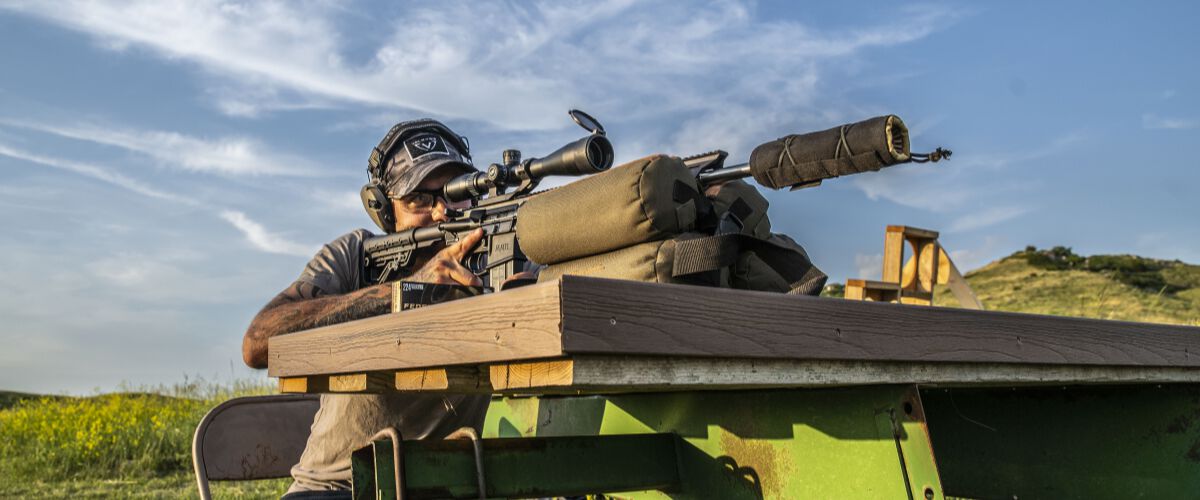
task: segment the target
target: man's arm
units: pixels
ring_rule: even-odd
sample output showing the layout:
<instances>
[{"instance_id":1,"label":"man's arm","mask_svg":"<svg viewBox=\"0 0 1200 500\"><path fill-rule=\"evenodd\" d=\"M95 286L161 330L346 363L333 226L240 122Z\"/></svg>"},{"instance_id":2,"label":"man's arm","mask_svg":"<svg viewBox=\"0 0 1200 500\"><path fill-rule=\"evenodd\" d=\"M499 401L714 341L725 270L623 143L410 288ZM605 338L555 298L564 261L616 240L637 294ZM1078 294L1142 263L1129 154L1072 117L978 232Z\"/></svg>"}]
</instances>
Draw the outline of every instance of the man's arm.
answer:
<instances>
[{"instance_id":1,"label":"man's arm","mask_svg":"<svg viewBox=\"0 0 1200 500\"><path fill-rule=\"evenodd\" d=\"M243 357L246 364L253 368L265 368L267 364L267 353L268 339L274 336L389 313L391 308L391 288L389 284L377 285L340 295L326 295L318 288L306 282L298 281L276 296L255 316L245 334L243 341Z\"/></svg>"},{"instance_id":2,"label":"man's arm","mask_svg":"<svg viewBox=\"0 0 1200 500\"><path fill-rule=\"evenodd\" d=\"M251 368L267 368L268 339L274 336L384 314L391 312L391 284L382 284L339 295L328 295L309 283L297 281L270 301L253 319L243 339L243 360ZM407 279L416 281L477 286L481 284L480 279L460 263L465 256L482 239L483 231L477 230L439 252Z\"/></svg>"}]
</instances>

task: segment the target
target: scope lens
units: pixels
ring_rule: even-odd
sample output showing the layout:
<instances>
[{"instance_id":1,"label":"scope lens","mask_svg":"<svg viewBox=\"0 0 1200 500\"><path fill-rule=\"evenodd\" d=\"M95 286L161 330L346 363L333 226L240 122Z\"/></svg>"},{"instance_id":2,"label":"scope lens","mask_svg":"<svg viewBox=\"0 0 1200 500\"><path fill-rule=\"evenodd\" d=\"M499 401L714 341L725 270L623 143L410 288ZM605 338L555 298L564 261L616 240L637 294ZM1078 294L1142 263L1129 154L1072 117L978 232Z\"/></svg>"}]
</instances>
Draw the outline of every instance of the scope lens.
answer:
<instances>
[{"instance_id":1,"label":"scope lens","mask_svg":"<svg viewBox=\"0 0 1200 500\"><path fill-rule=\"evenodd\" d=\"M589 141L587 149L587 157L590 164L594 167L602 165L604 153L597 141Z\"/></svg>"},{"instance_id":2,"label":"scope lens","mask_svg":"<svg viewBox=\"0 0 1200 500\"><path fill-rule=\"evenodd\" d=\"M612 160L611 147L607 140L602 136L590 136L586 145L585 153L587 161L593 171L602 171L608 169L611 165Z\"/></svg>"}]
</instances>

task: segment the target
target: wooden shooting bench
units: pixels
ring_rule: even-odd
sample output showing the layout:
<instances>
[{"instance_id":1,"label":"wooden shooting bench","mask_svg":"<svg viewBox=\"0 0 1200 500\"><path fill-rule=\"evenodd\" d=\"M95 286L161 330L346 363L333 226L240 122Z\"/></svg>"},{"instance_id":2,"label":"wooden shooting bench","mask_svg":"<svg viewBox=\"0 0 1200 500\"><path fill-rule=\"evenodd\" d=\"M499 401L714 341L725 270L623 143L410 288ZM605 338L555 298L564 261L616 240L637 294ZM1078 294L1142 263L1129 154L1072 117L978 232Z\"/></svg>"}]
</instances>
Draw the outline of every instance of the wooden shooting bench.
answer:
<instances>
[{"instance_id":1,"label":"wooden shooting bench","mask_svg":"<svg viewBox=\"0 0 1200 500\"><path fill-rule=\"evenodd\" d=\"M273 338L269 347L269 375L279 378L282 392L468 392L493 394L480 450L469 445L403 442L403 489L407 497L478 497L481 483L489 496L556 495L619 491L638 498L987 498L1038 497L1101 498L1190 496L1200 487L1200 328L930 307L566 276L562 280ZM378 441L355 456L355 489L393 497L391 445Z\"/></svg>"}]
</instances>

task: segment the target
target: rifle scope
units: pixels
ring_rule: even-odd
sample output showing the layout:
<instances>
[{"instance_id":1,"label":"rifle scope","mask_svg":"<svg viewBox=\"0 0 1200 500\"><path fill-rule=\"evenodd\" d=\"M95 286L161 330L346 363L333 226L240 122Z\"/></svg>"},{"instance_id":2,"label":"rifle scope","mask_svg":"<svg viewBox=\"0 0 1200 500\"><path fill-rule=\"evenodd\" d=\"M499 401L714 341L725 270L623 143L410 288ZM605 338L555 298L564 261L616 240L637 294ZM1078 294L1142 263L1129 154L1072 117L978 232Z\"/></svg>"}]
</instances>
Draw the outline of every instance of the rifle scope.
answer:
<instances>
[{"instance_id":1,"label":"rifle scope","mask_svg":"<svg viewBox=\"0 0 1200 500\"><path fill-rule=\"evenodd\" d=\"M446 184L443 191L446 199L451 202L473 199L477 200L486 193L494 195L501 193L510 186L527 183L534 185L546 176L578 176L601 172L611 167L614 159L614 152L610 141L604 135L592 134L568 144L542 158L534 158L520 161L519 152L511 150L505 152L506 164L492 164L486 172L474 172L457 177Z\"/></svg>"},{"instance_id":2,"label":"rifle scope","mask_svg":"<svg viewBox=\"0 0 1200 500\"><path fill-rule=\"evenodd\" d=\"M605 136L592 134L564 146L543 158L530 160L522 164L528 178L537 179L555 175L570 176L578 176L596 173L606 170L612 166L614 154L612 145Z\"/></svg>"}]
</instances>

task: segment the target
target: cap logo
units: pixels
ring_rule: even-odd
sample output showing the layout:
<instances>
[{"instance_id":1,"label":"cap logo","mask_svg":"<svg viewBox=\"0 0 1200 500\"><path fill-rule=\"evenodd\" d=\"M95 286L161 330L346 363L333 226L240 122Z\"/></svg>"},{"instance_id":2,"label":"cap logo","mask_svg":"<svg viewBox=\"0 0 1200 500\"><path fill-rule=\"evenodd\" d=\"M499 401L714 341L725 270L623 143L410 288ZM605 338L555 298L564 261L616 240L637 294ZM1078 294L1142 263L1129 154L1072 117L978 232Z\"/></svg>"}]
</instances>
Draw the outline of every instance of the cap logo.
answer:
<instances>
[{"instance_id":1,"label":"cap logo","mask_svg":"<svg viewBox=\"0 0 1200 500\"><path fill-rule=\"evenodd\" d=\"M422 135L408 140L404 143L409 155L413 162L426 155L435 153L450 154L442 138L436 135Z\"/></svg>"},{"instance_id":2,"label":"cap logo","mask_svg":"<svg viewBox=\"0 0 1200 500\"><path fill-rule=\"evenodd\" d=\"M433 137L424 137L426 138L421 138L415 141L414 144L419 150L424 151L428 151L437 145L437 139Z\"/></svg>"}]
</instances>

